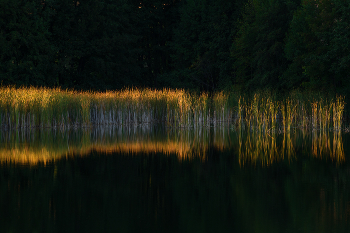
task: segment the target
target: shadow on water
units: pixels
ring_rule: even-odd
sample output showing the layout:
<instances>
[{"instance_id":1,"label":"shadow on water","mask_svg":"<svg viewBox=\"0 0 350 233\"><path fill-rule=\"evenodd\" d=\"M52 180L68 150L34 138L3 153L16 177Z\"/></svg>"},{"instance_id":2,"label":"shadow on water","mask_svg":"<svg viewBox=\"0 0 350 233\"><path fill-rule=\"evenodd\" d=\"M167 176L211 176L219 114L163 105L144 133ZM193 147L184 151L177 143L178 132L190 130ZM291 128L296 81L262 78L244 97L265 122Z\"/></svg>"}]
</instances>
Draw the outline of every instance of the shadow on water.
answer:
<instances>
[{"instance_id":1,"label":"shadow on water","mask_svg":"<svg viewBox=\"0 0 350 233\"><path fill-rule=\"evenodd\" d=\"M273 132L243 132L217 127L198 130L171 130L164 128L119 128L60 131L50 130L2 133L0 140L0 203L1 207L0 232L348 232L350 216L350 170L348 154L349 135L322 131L294 131L284 134Z\"/></svg>"}]
</instances>

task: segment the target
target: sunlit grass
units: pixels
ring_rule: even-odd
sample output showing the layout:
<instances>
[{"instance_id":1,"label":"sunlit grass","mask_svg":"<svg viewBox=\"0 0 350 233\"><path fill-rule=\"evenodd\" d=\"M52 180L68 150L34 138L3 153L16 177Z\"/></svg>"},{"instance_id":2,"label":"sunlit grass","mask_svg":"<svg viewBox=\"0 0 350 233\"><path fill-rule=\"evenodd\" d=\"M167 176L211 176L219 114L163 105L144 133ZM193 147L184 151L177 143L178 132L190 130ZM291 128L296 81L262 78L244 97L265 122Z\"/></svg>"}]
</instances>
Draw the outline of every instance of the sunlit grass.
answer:
<instances>
[{"instance_id":1,"label":"sunlit grass","mask_svg":"<svg viewBox=\"0 0 350 233\"><path fill-rule=\"evenodd\" d=\"M283 99L278 99L270 93L256 93L250 98L231 93L218 92L211 95L207 93L195 94L182 90L127 89L119 91L95 92L80 92L69 90L42 88L25 88L4 87L0 89L0 135L13 135L6 140L15 146L3 146L0 151L0 160L4 162L11 161L22 163L33 163L50 161L73 154L86 154L93 150L102 152L143 153L153 153L176 154L180 160L196 156L204 160L208 149L212 142L218 150L222 150L234 144L238 150L240 164L253 163L261 163L267 165L282 159L295 157L295 147L294 128L302 129L303 133L310 130L312 137L312 156L321 158L326 157L338 162L344 161L344 154L341 131L345 129L343 117L345 106L344 98L340 96L328 99L319 95L307 95L295 92ZM192 128L174 134L166 140L160 141L145 138L128 141L96 142L88 136L84 136L78 144L69 145L71 139L53 138L43 133L42 140L52 140L56 146L47 147L47 143L43 146L33 146L29 143L17 143L22 138L26 138L33 129L49 129L66 131L71 129L105 127L107 131L116 126L132 131L138 128L153 127L157 125L165 126L169 129ZM239 136L236 145L225 131L235 129ZM210 137L208 131L209 126L220 126L212 128Z\"/></svg>"},{"instance_id":2,"label":"sunlit grass","mask_svg":"<svg viewBox=\"0 0 350 233\"><path fill-rule=\"evenodd\" d=\"M241 129L264 131L289 131L295 128L304 128L322 130L344 130L343 118L345 105L344 97L340 96L328 99L322 96L295 92L281 100L270 93L265 92L257 93L250 97L245 97L232 93L217 92L210 95L207 93L195 94L179 89L126 89L119 91L93 92L89 91L81 92L69 90L42 88L26 88L0 87L0 124L2 129L55 128L90 127L100 125L121 125L138 126L148 124L161 124L170 127L197 127L221 125L225 123L233 123Z\"/></svg>"},{"instance_id":3,"label":"sunlit grass","mask_svg":"<svg viewBox=\"0 0 350 233\"><path fill-rule=\"evenodd\" d=\"M230 114L227 105L227 96L221 92L214 95L212 101L205 92L200 95L190 94L183 90L178 90L164 89L160 90L144 89L127 89L120 91L94 92L80 92L68 90L41 88L25 88L3 87L0 90L0 123L3 128L12 129L40 127L38 128L55 127L67 128L74 127L88 127L94 125L135 125L155 123L160 123L175 127L196 127L230 120Z\"/></svg>"},{"instance_id":4,"label":"sunlit grass","mask_svg":"<svg viewBox=\"0 0 350 233\"><path fill-rule=\"evenodd\" d=\"M246 98L240 97L238 101L236 123L239 129L259 130L268 131L274 130L287 132L294 128L299 128L317 130L332 130L337 131L345 129L343 119L345 104L344 97L340 96L336 96L335 98L327 99L319 95L311 96L303 96L299 93L292 93L283 100L279 100L269 93L255 93L252 98Z\"/></svg>"}]
</instances>

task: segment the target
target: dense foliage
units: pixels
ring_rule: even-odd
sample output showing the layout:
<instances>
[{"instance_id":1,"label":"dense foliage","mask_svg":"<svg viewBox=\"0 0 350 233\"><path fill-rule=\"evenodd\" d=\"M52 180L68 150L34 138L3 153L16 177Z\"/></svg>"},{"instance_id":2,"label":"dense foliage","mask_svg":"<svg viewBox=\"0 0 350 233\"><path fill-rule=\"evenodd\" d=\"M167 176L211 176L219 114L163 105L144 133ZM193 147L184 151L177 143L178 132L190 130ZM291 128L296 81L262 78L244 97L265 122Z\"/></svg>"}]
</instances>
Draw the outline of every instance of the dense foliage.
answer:
<instances>
[{"instance_id":1,"label":"dense foliage","mask_svg":"<svg viewBox=\"0 0 350 233\"><path fill-rule=\"evenodd\" d=\"M139 0L86 0L82 1L70 0L0 0L0 77L2 85L62 87L66 88L102 90L129 87L166 87L213 91L235 88L247 92L263 89L286 91L297 89L308 90L327 91L345 94L350 87L350 36L349 31L350 13L350 3L346 0L239 0L232 1L216 0L155 0L151 1Z\"/></svg>"}]
</instances>

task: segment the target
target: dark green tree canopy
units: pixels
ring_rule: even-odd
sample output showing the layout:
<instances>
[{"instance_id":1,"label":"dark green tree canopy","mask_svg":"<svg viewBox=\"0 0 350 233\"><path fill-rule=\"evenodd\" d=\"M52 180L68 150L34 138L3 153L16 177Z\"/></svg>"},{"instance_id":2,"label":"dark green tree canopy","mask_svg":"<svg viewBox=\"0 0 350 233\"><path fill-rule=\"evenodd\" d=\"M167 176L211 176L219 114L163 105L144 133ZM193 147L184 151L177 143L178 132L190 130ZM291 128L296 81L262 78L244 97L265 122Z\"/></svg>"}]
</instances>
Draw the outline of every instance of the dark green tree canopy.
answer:
<instances>
[{"instance_id":1,"label":"dark green tree canopy","mask_svg":"<svg viewBox=\"0 0 350 233\"><path fill-rule=\"evenodd\" d=\"M29 84L36 85L53 85L56 81L52 72L52 67L54 63L54 53L55 49L52 43L50 43L50 34L48 31L48 23L42 13L43 7L35 1L0 0L0 79L3 84L10 84L25 85Z\"/></svg>"},{"instance_id":2,"label":"dark green tree canopy","mask_svg":"<svg viewBox=\"0 0 350 233\"><path fill-rule=\"evenodd\" d=\"M232 46L232 54L235 58L234 63L237 82L246 90L254 90L266 88L279 88L279 82L282 77L285 70L289 63L284 54L284 43L287 31L294 12L298 5L298 0L251 0L246 5L243 12L243 17L239 24L239 30Z\"/></svg>"},{"instance_id":3,"label":"dark green tree canopy","mask_svg":"<svg viewBox=\"0 0 350 233\"><path fill-rule=\"evenodd\" d=\"M345 94L349 86L349 47L350 41L349 32L349 2L342 0L313 1L305 0L300 8L295 13L289 30L285 48L286 56L292 62L286 73L285 80L288 87L301 87L316 90L331 91Z\"/></svg>"},{"instance_id":4,"label":"dark green tree canopy","mask_svg":"<svg viewBox=\"0 0 350 233\"><path fill-rule=\"evenodd\" d=\"M117 89L125 87L183 88L197 90L212 91L233 89L248 92L264 89L276 90L286 92L296 89L336 92L346 94L350 87L349 74L350 69L349 32L350 9L348 0L236 0L232 1L220 0L156 0L152 1L140 0L33 0L29 1L17 0L0 0L0 77L2 85L30 86L28 85L98 90Z\"/></svg>"}]
</instances>

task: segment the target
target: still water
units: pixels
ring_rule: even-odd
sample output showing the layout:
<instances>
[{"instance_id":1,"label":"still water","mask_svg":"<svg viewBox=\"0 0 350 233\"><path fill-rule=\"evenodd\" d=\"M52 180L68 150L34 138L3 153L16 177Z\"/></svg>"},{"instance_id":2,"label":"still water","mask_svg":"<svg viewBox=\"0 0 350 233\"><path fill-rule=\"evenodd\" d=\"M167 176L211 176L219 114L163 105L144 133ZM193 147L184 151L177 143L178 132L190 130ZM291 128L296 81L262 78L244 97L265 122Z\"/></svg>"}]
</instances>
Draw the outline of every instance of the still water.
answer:
<instances>
[{"instance_id":1,"label":"still water","mask_svg":"<svg viewBox=\"0 0 350 233\"><path fill-rule=\"evenodd\" d=\"M314 131L293 131L289 133L265 132L241 132L227 127L205 128L195 130L143 127L139 128L101 128L63 131L50 129L44 130L0 132L0 232L192 232L291 232L350 232L350 195L349 134Z\"/></svg>"}]
</instances>

